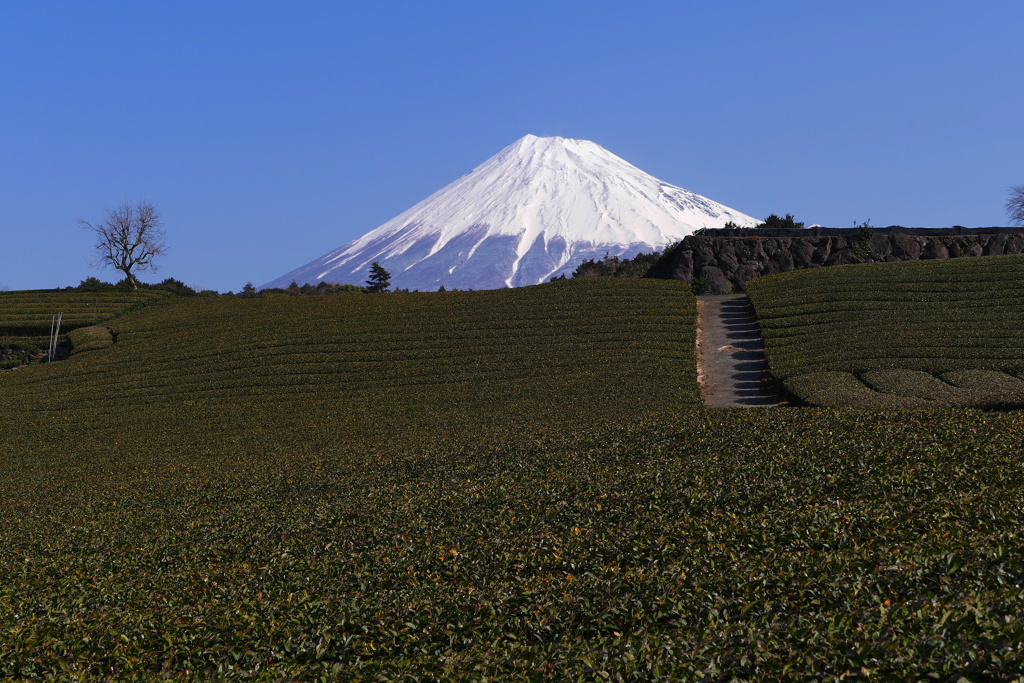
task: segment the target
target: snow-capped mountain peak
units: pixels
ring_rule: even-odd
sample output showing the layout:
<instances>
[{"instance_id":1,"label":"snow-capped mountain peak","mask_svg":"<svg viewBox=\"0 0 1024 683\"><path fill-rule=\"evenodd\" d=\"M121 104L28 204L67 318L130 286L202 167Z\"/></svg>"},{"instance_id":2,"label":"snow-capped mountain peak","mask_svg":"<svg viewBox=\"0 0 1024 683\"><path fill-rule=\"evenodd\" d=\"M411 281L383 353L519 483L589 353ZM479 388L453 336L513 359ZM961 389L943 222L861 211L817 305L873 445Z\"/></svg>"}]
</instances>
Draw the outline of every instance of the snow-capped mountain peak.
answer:
<instances>
[{"instance_id":1,"label":"snow-capped mountain peak","mask_svg":"<svg viewBox=\"0 0 1024 683\"><path fill-rule=\"evenodd\" d=\"M583 259L603 257L606 253L626 257L663 246L703 227L722 227L728 220L743 226L756 225L757 220L696 194L654 178L591 141L526 135L465 175L383 225L348 244L263 286L282 287L293 281L315 284L321 281L361 283L371 263L378 261L391 273L393 286L430 291L440 286L481 289L536 284L564 273L571 273Z\"/></svg>"}]
</instances>

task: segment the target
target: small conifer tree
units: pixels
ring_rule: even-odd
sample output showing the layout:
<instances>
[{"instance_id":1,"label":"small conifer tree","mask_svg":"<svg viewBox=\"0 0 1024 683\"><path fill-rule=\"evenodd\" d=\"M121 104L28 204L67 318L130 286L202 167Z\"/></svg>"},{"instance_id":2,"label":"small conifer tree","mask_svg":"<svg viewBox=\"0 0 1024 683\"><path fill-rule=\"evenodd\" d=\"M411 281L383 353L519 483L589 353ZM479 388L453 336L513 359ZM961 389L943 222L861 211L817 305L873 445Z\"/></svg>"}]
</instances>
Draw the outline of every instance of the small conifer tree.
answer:
<instances>
[{"instance_id":1,"label":"small conifer tree","mask_svg":"<svg viewBox=\"0 0 1024 683\"><path fill-rule=\"evenodd\" d=\"M366 289L368 293L380 293L389 291L391 275L376 261L371 264L369 279L366 282Z\"/></svg>"}]
</instances>

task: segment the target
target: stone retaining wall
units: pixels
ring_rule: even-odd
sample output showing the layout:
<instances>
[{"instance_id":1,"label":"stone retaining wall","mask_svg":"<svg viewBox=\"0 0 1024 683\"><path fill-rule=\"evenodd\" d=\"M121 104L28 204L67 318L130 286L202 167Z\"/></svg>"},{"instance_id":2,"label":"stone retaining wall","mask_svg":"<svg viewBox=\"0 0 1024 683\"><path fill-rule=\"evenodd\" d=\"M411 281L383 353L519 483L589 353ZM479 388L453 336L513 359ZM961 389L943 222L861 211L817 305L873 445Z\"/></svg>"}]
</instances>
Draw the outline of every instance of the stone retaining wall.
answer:
<instances>
[{"instance_id":1,"label":"stone retaining wall","mask_svg":"<svg viewBox=\"0 0 1024 683\"><path fill-rule=\"evenodd\" d=\"M862 262L906 261L1024 253L1024 233L1019 230L1013 232L1001 231L997 233L930 235L891 232L886 233L846 230L840 235L779 237L752 234L742 237L703 235L689 236L676 248L667 252L651 269L647 277L680 279L692 284L696 278L706 289L706 293L717 294L745 291L745 282L761 276L801 269Z\"/></svg>"}]
</instances>

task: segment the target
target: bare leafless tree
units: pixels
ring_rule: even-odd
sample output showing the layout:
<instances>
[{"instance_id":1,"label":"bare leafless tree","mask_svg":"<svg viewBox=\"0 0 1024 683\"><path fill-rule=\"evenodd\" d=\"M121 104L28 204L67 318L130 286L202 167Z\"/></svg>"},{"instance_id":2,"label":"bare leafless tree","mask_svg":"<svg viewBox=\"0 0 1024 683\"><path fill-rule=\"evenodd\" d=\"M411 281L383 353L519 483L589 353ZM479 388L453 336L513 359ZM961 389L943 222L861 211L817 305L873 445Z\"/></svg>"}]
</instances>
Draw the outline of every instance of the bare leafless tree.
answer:
<instances>
[{"instance_id":1,"label":"bare leafless tree","mask_svg":"<svg viewBox=\"0 0 1024 683\"><path fill-rule=\"evenodd\" d=\"M1006 204L1006 211L1011 221L1015 223L1024 225L1024 185L1018 185L1010 187L1010 197Z\"/></svg>"},{"instance_id":2,"label":"bare leafless tree","mask_svg":"<svg viewBox=\"0 0 1024 683\"><path fill-rule=\"evenodd\" d=\"M134 272L158 269L154 262L156 257L165 255L167 250L164 241L165 234L161 227L160 215L155 205L147 201L141 201L133 205L127 202L107 211L107 220L96 225L82 219L77 220L80 226L92 232L96 238L96 260L93 265L100 267L109 267L122 272L134 290L139 284Z\"/></svg>"}]
</instances>

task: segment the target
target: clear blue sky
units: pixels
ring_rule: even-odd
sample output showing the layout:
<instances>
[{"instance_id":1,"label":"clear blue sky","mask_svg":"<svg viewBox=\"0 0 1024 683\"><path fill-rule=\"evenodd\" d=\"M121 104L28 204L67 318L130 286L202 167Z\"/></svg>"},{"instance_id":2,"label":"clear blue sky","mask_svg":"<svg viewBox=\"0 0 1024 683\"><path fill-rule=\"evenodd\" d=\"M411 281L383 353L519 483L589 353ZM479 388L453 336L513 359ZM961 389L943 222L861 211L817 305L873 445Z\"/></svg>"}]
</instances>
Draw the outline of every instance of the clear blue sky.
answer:
<instances>
[{"instance_id":1,"label":"clear blue sky","mask_svg":"<svg viewBox=\"0 0 1024 683\"><path fill-rule=\"evenodd\" d=\"M186 2L41 2L0 4L0 286L21 289L75 285L90 273L114 281L118 274L90 268L92 238L76 226L76 219L101 220L107 206L148 197L162 208L170 252L151 281L173 276L193 286L225 291L266 282L362 235L439 189L526 133L591 139L651 174L754 216L791 212L800 220L838 227L869 219L875 225L1004 225L1008 186L1024 183L1024 2L1014 0L962 1L541 2Z\"/></svg>"}]
</instances>

